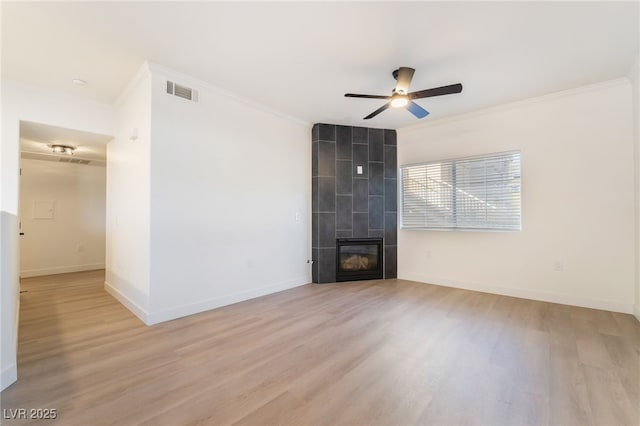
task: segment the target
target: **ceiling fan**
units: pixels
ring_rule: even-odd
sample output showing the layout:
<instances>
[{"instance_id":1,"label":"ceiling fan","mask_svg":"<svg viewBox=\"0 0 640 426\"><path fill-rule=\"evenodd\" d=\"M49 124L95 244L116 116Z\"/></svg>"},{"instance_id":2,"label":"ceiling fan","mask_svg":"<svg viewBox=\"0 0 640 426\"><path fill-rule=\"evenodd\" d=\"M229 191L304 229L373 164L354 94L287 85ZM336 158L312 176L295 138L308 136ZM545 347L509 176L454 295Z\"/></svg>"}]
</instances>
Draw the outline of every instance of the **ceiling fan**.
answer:
<instances>
[{"instance_id":1,"label":"ceiling fan","mask_svg":"<svg viewBox=\"0 0 640 426\"><path fill-rule=\"evenodd\" d=\"M401 67L393 71L392 75L397 81L396 87L393 90L391 96L346 93L344 97L350 97L388 100L387 103L364 118L366 120L374 117L390 107L398 108L404 107L416 117L420 119L427 116L429 112L413 101L417 99L459 93L462 91L462 84L459 83L440 87L413 92L407 92L415 71L413 68L405 67Z\"/></svg>"}]
</instances>

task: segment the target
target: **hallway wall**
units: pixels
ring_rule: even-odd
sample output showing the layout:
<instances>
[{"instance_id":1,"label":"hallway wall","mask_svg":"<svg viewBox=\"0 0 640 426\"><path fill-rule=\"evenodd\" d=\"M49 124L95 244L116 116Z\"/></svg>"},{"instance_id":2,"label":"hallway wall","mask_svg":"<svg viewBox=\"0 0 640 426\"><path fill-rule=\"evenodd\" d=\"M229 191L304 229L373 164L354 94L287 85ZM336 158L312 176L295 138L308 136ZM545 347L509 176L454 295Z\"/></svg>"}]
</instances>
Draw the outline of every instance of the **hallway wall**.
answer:
<instances>
[{"instance_id":1,"label":"hallway wall","mask_svg":"<svg viewBox=\"0 0 640 426\"><path fill-rule=\"evenodd\" d=\"M23 235L20 239L20 277L27 277L61 273L101 269L105 267L105 216L106 168L102 166L85 165L29 159L22 159L21 164L20 218ZM47 209L53 210L49 215Z\"/></svg>"}]
</instances>

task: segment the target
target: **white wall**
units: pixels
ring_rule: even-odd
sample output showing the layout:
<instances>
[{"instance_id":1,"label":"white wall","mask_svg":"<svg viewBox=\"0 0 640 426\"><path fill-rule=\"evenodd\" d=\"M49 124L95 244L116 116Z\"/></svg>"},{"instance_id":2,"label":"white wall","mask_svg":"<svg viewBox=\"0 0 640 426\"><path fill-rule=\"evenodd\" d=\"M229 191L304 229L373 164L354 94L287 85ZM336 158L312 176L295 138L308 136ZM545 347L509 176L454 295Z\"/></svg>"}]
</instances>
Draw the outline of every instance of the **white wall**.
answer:
<instances>
[{"instance_id":1,"label":"white wall","mask_svg":"<svg viewBox=\"0 0 640 426\"><path fill-rule=\"evenodd\" d=\"M21 159L20 215L21 231L25 233L20 238L20 276L25 277L99 269L105 267L105 210L106 170L104 166L85 165L29 159ZM41 214L36 211L36 203L51 203L54 211L50 219L39 218Z\"/></svg>"},{"instance_id":2,"label":"white wall","mask_svg":"<svg viewBox=\"0 0 640 426\"><path fill-rule=\"evenodd\" d=\"M633 113L634 133L634 147L635 176L636 214L635 245L636 251L635 266L636 264L634 313L640 322L640 55L636 60L630 71L629 76L632 87Z\"/></svg>"},{"instance_id":3,"label":"white wall","mask_svg":"<svg viewBox=\"0 0 640 426\"><path fill-rule=\"evenodd\" d=\"M310 125L277 114L256 105L245 102L202 82L161 67L152 67L153 81L151 164L151 307L149 322L154 323L277 291L310 282L309 248L310 152ZM200 94L199 102L195 103L164 94L166 78L197 88Z\"/></svg>"},{"instance_id":4,"label":"white wall","mask_svg":"<svg viewBox=\"0 0 640 426\"><path fill-rule=\"evenodd\" d=\"M634 292L634 231L635 227L634 204L633 126L631 88L627 78L434 122L420 127L400 129L398 133L398 165L518 149L522 151L522 232L498 233L399 230L399 277L411 280L550 301L628 312L632 311ZM555 271L556 262L562 263L563 271Z\"/></svg>"},{"instance_id":5,"label":"white wall","mask_svg":"<svg viewBox=\"0 0 640 426\"><path fill-rule=\"evenodd\" d=\"M20 120L30 121L108 135L111 131L113 110L111 106L10 81L3 80L1 98L2 136L0 149L1 179L1 208L0 249L0 307L0 389L4 388L15 381L17 376L16 359L16 349L19 305L18 218L17 220L19 185L18 181L19 159L19 126Z\"/></svg>"},{"instance_id":6,"label":"white wall","mask_svg":"<svg viewBox=\"0 0 640 426\"><path fill-rule=\"evenodd\" d=\"M150 279L150 175L151 77L148 67L145 63L133 78L117 102L114 129L115 137L107 146L107 205L106 276L105 289L146 323L149 309ZM133 132L137 132L137 139L132 139Z\"/></svg>"},{"instance_id":7,"label":"white wall","mask_svg":"<svg viewBox=\"0 0 640 426\"><path fill-rule=\"evenodd\" d=\"M145 322L151 324L310 282L309 250L310 164L310 124L299 122L160 67L153 81L153 105L151 91L151 76L145 64L114 106L94 102L8 81L2 81L1 201L1 311L0 389L17 380L16 350L19 304L18 217L19 122L23 120L115 136L107 146L106 279L105 288ZM164 75L170 75L180 82L199 85L202 101L195 105L163 94ZM139 135L135 141L130 139L134 127Z\"/></svg>"}]
</instances>

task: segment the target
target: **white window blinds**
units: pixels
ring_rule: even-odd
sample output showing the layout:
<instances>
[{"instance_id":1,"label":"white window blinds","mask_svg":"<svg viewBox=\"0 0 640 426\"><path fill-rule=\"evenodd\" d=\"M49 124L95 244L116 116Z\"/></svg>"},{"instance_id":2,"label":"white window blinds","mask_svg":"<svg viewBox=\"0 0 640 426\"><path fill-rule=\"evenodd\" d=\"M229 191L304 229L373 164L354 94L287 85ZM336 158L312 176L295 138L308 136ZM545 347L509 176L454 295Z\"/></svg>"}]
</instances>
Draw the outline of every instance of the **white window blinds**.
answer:
<instances>
[{"instance_id":1,"label":"white window blinds","mask_svg":"<svg viewBox=\"0 0 640 426\"><path fill-rule=\"evenodd\" d=\"M508 152L477 157L463 158L401 167L401 185L402 229L452 229L517 231L521 229L521 175L520 152Z\"/></svg>"}]
</instances>

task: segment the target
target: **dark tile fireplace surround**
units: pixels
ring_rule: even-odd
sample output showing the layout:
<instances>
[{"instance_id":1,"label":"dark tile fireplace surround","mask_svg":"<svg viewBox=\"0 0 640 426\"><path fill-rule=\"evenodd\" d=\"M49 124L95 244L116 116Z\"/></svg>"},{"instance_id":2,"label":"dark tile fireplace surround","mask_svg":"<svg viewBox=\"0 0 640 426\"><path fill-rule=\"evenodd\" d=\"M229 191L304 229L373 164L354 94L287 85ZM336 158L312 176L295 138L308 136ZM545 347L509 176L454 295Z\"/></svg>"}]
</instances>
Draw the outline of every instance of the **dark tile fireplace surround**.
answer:
<instances>
[{"instance_id":1,"label":"dark tile fireplace surround","mask_svg":"<svg viewBox=\"0 0 640 426\"><path fill-rule=\"evenodd\" d=\"M318 123L314 125L312 131L312 279L314 283L331 283L348 279L350 272L337 275L337 240L356 239L367 242L382 238L382 253L381 273L384 278L397 278L397 165L396 130L345 126ZM372 277L365 274L363 278Z\"/></svg>"}]
</instances>

